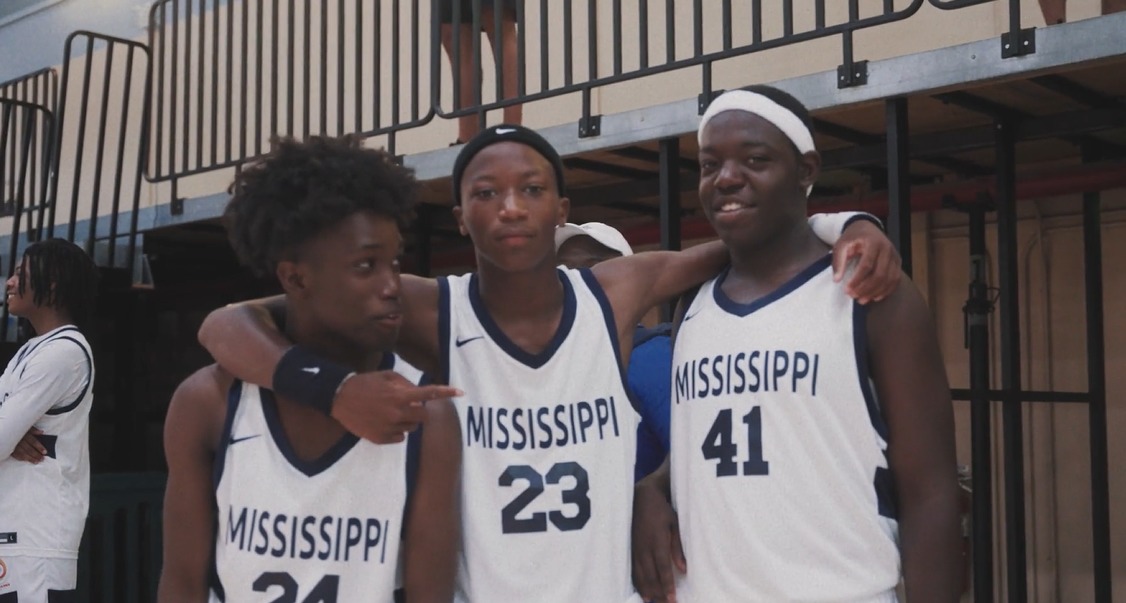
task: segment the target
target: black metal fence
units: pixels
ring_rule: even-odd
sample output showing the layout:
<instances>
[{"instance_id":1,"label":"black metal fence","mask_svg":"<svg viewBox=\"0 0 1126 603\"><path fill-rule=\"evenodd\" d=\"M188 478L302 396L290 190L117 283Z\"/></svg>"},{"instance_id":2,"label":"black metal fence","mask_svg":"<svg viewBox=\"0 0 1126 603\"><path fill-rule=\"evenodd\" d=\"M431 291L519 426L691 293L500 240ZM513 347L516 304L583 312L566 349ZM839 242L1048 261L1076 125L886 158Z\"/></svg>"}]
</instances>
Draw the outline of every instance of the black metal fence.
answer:
<instances>
[{"instance_id":1,"label":"black metal fence","mask_svg":"<svg viewBox=\"0 0 1126 603\"><path fill-rule=\"evenodd\" d=\"M148 44L80 31L68 37L60 84L51 70L0 85L0 189L14 216L9 271L18 243L37 238L63 220L70 240L81 239L92 252L104 241L109 264L132 269L143 180L171 183L174 212L179 208L178 179L241 165L267 151L270 136L356 133L378 138L394 153L397 135L440 118L476 117L510 106L576 93L582 98L577 117L579 136L598 136L600 121L591 108L593 90L683 69L697 78L701 110L714 92L713 69L725 60L817 39L840 36L839 87L865 85L867 63L854 55L854 35L859 31L911 18L926 4L947 11L1004 0L745 0L532 0L518 2L512 25L499 13L485 13L477 0L467 16L454 4L452 23L467 22L466 27L444 26L435 17L439 0L407 0L375 3L365 0L159 0L151 7ZM978 436L990 432L987 409L993 400L1004 406L1007 578L1009 594L1019 598L1027 579L1024 545L1020 416L1023 402L1058 399L1021 390L1013 349L1020 342L1010 298L1016 290L1015 269L1002 265L1003 390L990 392L978 374L972 389L954 393L975 405L975 482L985 489L991 478L988 441ZM1090 392L1065 396L1091 406L1095 599L1110 601L1109 535L1101 301L1097 241L1098 199L1086 199ZM991 500L979 493L975 500L976 600L991 600L995 568L992 557ZM125 524L93 529L91 535L116 533L132 547L122 560L129 572L157 557L136 555L153 547L151 540L137 544L137 528L155 535L151 512L125 511ZM1001 39L1002 56L1035 53L1035 37L1021 27L1020 0L1007 0L1008 30ZM1003 244L1011 249L1013 209L1004 206ZM999 165L1009 166L1013 140L998 139ZM906 131L889 127L888 141L906 150ZM513 50L485 57L482 28L497 47ZM102 581L96 587L121 598L118 583ZM1011 190L1011 172L1005 166L997 187ZM895 223L899 232L910 206L900 206ZM901 160L888 159L890 172L904 168ZM150 586L155 569L140 570ZM123 243L124 263L114 256Z\"/></svg>"},{"instance_id":2,"label":"black metal fence","mask_svg":"<svg viewBox=\"0 0 1126 603\"><path fill-rule=\"evenodd\" d=\"M162 473L94 475L91 484L91 505L79 554L78 581L78 600L91 602L140 603L155 601L162 556L161 538L162 528L162 507L166 478Z\"/></svg>"}]
</instances>

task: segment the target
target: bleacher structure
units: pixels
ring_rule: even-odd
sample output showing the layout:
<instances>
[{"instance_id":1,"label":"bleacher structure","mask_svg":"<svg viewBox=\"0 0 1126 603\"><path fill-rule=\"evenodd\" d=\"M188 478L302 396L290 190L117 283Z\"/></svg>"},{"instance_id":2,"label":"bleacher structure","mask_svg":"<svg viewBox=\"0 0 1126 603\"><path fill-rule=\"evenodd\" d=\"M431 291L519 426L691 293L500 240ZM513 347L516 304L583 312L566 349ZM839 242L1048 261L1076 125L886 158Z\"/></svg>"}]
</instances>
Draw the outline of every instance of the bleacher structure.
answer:
<instances>
[{"instance_id":1,"label":"bleacher structure","mask_svg":"<svg viewBox=\"0 0 1126 603\"><path fill-rule=\"evenodd\" d=\"M159 507L163 486L160 434L168 398L178 381L208 360L194 339L201 316L216 306L275 290L238 269L219 223L228 183L241 166L269 151L270 137L357 133L398 155L425 182L417 222L409 238L407 270L428 276L472 269L472 250L450 216L449 174L458 149L449 145L454 118L469 115L491 122L504 106L522 104L525 116L564 156L573 221L601 220L619 227L636 248L674 248L712 235L696 205L696 126L707 102L721 90L767 82L793 93L813 111L824 168L811 200L811 211L867 210L885 217L889 234L935 310L957 403L960 459L972 477L967 588L972 601L1110 601L1126 592L1125 516L1126 484L1107 462L1126 422L1121 367L1126 342L1104 303L1126 287L1111 250L1124 249L1111 231L1123 223L1126 181L1126 13L1104 14L1041 28L1036 2L1015 0L530 0L518 3L516 65L505 66L476 35L468 57L444 55L431 0L157 0L149 10L147 35L132 39L78 30L62 41L63 63L0 84L0 262L10 275L27 244L53 235L80 243L96 258L105 276L95 343L99 374L92 433L96 469L94 507L82 558L82 587L90 601L151 601L159 568ZM450 64L464 59L483 75L469 105L457 106L461 91ZM0 340L17 343L21 333L4 309ZM515 73L517 94L506 98L502 87L505 72ZM777 64L800 66L793 75Z\"/></svg>"}]
</instances>

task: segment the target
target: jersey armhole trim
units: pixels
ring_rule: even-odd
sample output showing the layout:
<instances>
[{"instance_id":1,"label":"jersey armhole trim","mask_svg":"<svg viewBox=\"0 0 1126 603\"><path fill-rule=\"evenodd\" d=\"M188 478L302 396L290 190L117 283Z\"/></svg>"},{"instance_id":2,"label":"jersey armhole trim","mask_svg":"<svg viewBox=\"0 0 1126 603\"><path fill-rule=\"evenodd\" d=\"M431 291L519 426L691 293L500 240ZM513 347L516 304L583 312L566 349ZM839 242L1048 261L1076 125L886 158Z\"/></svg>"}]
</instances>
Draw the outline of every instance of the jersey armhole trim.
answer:
<instances>
[{"instance_id":1,"label":"jersey armhole trim","mask_svg":"<svg viewBox=\"0 0 1126 603\"><path fill-rule=\"evenodd\" d=\"M872 384L868 355L867 318L868 308L853 300L853 334L854 348L860 389L863 395L872 426L884 441L888 442L888 429Z\"/></svg>"},{"instance_id":2,"label":"jersey armhole trim","mask_svg":"<svg viewBox=\"0 0 1126 603\"><path fill-rule=\"evenodd\" d=\"M629 385L627 369L622 361L620 341L616 327L616 321L612 308L600 283L589 268L584 268L579 271L585 283L598 302L601 308L605 325L607 329L622 386L627 395L630 405L640 414L641 406Z\"/></svg>"},{"instance_id":3,"label":"jersey armhole trim","mask_svg":"<svg viewBox=\"0 0 1126 603\"><path fill-rule=\"evenodd\" d=\"M82 352L85 358L86 368L86 375L82 389L76 398L70 403L64 406L48 410L45 414L54 416L64 414L73 410L78 406L85 397L90 387L92 381L93 369L92 359L89 351L76 339L66 335L53 338L49 341L66 340L73 342Z\"/></svg>"},{"instance_id":4,"label":"jersey armhole trim","mask_svg":"<svg viewBox=\"0 0 1126 603\"><path fill-rule=\"evenodd\" d=\"M213 486L217 491L222 476L225 463L225 457L230 440L235 417L242 398L243 384L241 380L235 379L228 390L226 414L215 454L212 475Z\"/></svg>"},{"instance_id":5,"label":"jersey armhole trim","mask_svg":"<svg viewBox=\"0 0 1126 603\"><path fill-rule=\"evenodd\" d=\"M450 362L451 300L451 295L448 277L442 277L437 279L439 291L438 312L439 367L437 376L441 383L449 384Z\"/></svg>"}]
</instances>

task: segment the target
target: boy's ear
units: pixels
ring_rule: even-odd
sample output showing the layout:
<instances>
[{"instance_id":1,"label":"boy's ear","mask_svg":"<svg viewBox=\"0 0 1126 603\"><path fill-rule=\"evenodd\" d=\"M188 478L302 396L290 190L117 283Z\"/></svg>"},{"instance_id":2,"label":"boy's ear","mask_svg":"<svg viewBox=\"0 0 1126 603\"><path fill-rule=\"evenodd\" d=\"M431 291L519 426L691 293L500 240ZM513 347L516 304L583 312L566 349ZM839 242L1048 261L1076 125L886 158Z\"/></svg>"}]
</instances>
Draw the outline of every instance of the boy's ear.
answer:
<instances>
[{"instance_id":1,"label":"boy's ear","mask_svg":"<svg viewBox=\"0 0 1126 603\"><path fill-rule=\"evenodd\" d=\"M800 189L804 191L815 183L819 175L822 162L820 154L816 151L810 151L799 156L798 162L800 185Z\"/></svg>"},{"instance_id":2,"label":"boy's ear","mask_svg":"<svg viewBox=\"0 0 1126 603\"><path fill-rule=\"evenodd\" d=\"M569 217L570 202L568 197L563 197L560 199L559 212L559 216L557 222L557 227L563 226L567 221Z\"/></svg>"},{"instance_id":3,"label":"boy's ear","mask_svg":"<svg viewBox=\"0 0 1126 603\"><path fill-rule=\"evenodd\" d=\"M282 260L277 263L276 271L276 276L283 289L287 295L299 295L306 289L306 276L301 264L292 260Z\"/></svg>"},{"instance_id":4,"label":"boy's ear","mask_svg":"<svg viewBox=\"0 0 1126 603\"><path fill-rule=\"evenodd\" d=\"M462 236L468 236L468 232L466 228L463 220L462 209L459 204L451 208L452 213L457 223L459 231Z\"/></svg>"}]
</instances>

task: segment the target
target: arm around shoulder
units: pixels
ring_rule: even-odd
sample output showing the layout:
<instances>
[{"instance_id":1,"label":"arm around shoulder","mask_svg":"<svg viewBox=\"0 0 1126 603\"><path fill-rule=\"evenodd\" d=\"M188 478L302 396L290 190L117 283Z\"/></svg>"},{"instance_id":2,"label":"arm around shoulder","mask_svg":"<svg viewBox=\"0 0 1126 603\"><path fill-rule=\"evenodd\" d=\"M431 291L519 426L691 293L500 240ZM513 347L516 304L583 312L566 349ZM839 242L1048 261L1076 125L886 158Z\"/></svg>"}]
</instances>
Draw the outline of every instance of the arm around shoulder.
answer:
<instances>
[{"instance_id":1,"label":"arm around shoulder","mask_svg":"<svg viewBox=\"0 0 1126 603\"><path fill-rule=\"evenodd\" d=\"M957 480L952 404L944 364L930 312L915 285L904 277L893 294L869 308L867 328L871 373L888 427L889 463L896 485L902 561L908 597L912 601L958 601L962 583Z\"/></svg>"},{"instance_id":2,"label":"arm around shoulder","mask_svg":"<svg viewBox=\"0 0 1126 603\"><path fill-rule=\"evenodd\" d=\"M602 262L591 269L594 275L605 291L613 309L620 330L631 329L652 307L669 300L716 275L729 259L728 250L721 241L712 241L681 251L650 251Z\"/></svg>"},{"instance_id":3,"label":"arm around shoulder","mask_svg":"<svg viewBox=\"0 0 1126 603\"><path fill-rule=\"evenodd\" d=\"M230 305L214 310L205 318L198 333L198 339L219 365L236 377L250 383L264 387L271 388L275 368L287 349L293 345L280 331L273 315L284 313L284 296L274 296Z\"/></svg>"},{"instance_id":4,"label":"arm around shoulder","mask_svg":"<svg viewBox=\"0 0 1126 603\"><path fill-rule=\"evenodd\" d=\"M449 399L427 402L427 418L423 428L418 476L411 502L404 541L405 552L404 585L407 603L447 603L452 600L460 539L460 508L461 435L457 413Z\"/></svg>"},{"instance_id":5,"label":"arm around shoulder","mask_svg":"<svg viewBox=\"0 0 1126 603\"><path fill-rule=\"evenodd\" d=\"M214 493L212 473L226 410L227 391L233 380L214 365L199 370L184 381L174 393L165 422L164 443L169 472L164 503L163 565L158 590L158 603L205 603L208 599L208 567L214 545Z\"/></svg>"}]
</instances>

